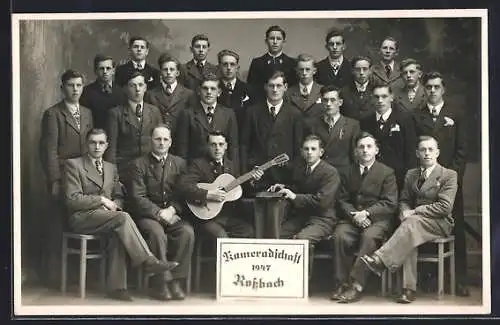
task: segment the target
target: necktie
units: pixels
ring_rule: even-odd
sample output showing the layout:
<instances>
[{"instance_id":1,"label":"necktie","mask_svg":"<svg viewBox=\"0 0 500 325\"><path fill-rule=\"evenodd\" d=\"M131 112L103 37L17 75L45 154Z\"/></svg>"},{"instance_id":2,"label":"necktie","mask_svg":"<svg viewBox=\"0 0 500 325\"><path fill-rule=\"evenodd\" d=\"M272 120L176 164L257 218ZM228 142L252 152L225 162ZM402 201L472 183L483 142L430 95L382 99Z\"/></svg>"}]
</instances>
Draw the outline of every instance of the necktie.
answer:
<instances>
[{"instance_id":1,"label":"necktie","mask_svg":"<svg viewBox=\"0 0 500 325\"><path fill-rule=\"evenodd\" d=\"M137 70L142 70L143 68L142 64L141 63L137 63Z\"/></svg>"},{"instance_id":2,"label":"necktie","mask_svg":"<svg viewBox=\"0 0 500 325\"><path fill-rule=\"evenodd\" d=\"M410 102L414 102L413 101L415 97L416 93L414 89L410 89L408 93L408 98Z\"/></svg>"},{"instance_id":3,"label":"necktie","mask_svg":"<svg viewBox=\"0 0 500 325\"><path fill-rule=\"evenodd\" d=\"M76 107L72 114L76 123L76 124L79 130L80 128L80 111L78 107Z\"/></svg>"},{"instance_id":4,"label":"necktie","mask_svg":"<svg viewBox=\"0 0 500 325\"><path fill-rule=\"evenodd\" d=\"M369 170L367 166L364 166L363 170L361 174L361 178L364 179L364 178L368 172Z\"/></svg>"},{"instance_id":5,"label":"necktie","mask_svg":"<svg viewBox=\"0 0 500 325\"><path fill-rule=\"evenodd\" d=\"M161 158L160 158L159 162L162 167L164 166L165 162L165 158L163 157Z\"/></svg>"},{"instance_id":6,"label":"necktie","mask_svg":"<svg viewBox=\"0 0 500 325\"><path fill-rule=\"evenodd\" d=\"M102 86L102 90L104 93L111 94L112 92L112 86L109 84L107 83Z\"/></svg>"},{"instance_id":7,"label":"necktie","mask_svg":"<svg viewBox=\"0 0 500 325\"><path fill-rule=\"evenodd\" d=\"M390 65L386 65L385 68L387 78L389 78L391 74L391 70L392 70Z\"/></svg>"},{"instance_id":8,"label":"necktie","mask_svg":"<svg viewBox=\"0 0 500 325\"><path fill-rule=\"evenodd\" d=\"M223 165L221 161L215 161L214 164L215 170L214 168L214 173L218 175L222 174L224 171Z\"/></svg>"},{"instance_id":9,"label":"necktie","mask_svg":"<svg viewBox=\"0 0 500 325\"><path fill-rule=\"evenodd\" d=\"M432 107L431 112L432 118L433 116L433 121L435 122L439 114L438 113L436 107Z\"/></svg>"},{"instance_id":10,"label":"necktie","mask_svg":"<svg viewBox=\"0 0 500 325\"><path fill-rule=\"evenodd\" d=\"M307 87L308 86L305 86L303 87L301 92L302 96L307 97L309 94Z\"/></svg>"},{"instance_id":11,"label":"necktie","mask_svg":"<svg viewBox=\"0 0 500 325\"><path fill-rule=\"evenodd\" d=\"M425 181L426 180L425 173L425 169L422 169L418 180L417 185L418 189L420 189Z\"/></svg>"},{"instance_id":12,"label":"necktie","mask_svg":"<svg viewBox=\"0 0 500 325\"><path fill-rule=\"evenodd\" d=\"M306 176L310 176L312 173L312 166L308 165L306 168Z\"/></svg>"},{"instance_id":13,"label":"necktie","mask_svg":"<svg viewBox=\"0 0 500 325\"><path fill-rule=\"evenodd\" d=\"M206 115L207 117L208 123L211 124L213 119L214 113L214 108L211 106L209 106L207 110L208 111Z\"/></svg>"},{"instance_id":14,"label":"necktie","mask_svg":"<svg viewBox=\"0 0 500 325\"><path fill-rule=\"evenodd\" d=\"M139 119L143 118L142 117L143 112L142 107L142 105L141 104L137 104L135 114L136 112L136 117Z\"/></svg>"},{"instance_id":15,"label":"necktie","mask_svg":"<svg viewBox=\"0 0 500 325\"><path fill-rule=\"evenodd\" d=\"M229 82L226 84L226 88L230 91L228 92L232 92L233 88L232 90L232 86L231 82Z\"/></svg>"},{"instance_id":16,"label":"necktie","mask_svg":"<svg viewBox=\"0 0 500 325\"><path fill-rule=\"evenodd\" d=\"M276 119L276 107L272 106L271 108L270 106L270 113L274 120L275 117Z\"/></svg>"},{"instance_id":17,"label":"necktie","mask_svg":"<svg viewBox=\"0 0 500 325\"><path fill-rule=\"evenodd\" d=\"M200 61L198 62L196 63L198 64L196 64L199 71L201 73L203 72L203 68L204 66L202 62Z\"/></svg>"},{"instance_id":18,"label":"necktie","mask_svg":"<svg viewBox=\"0 0 500 325\"><path fill-rule=\"evenodd\" d=\"M334 74L336 75L338 72L340 65L338 63L334 63L333 66Z\"/></svg>"},{"instance_id":19,"label":"necktie","mask_svg":"<svg viewBox=\"0 0 500 325\"><path fill-rule=\"evenodd\" d=\"M100 174L98 175L103 175L103 170L102 161L98 159L96 161L95 159L95 164L97 171Z\"/></svg>"},{"instance_id":20,"label":"necktie","mask_svg":"<svg viewBox=\"0 0 500 325\"><path fill-rule=\"evenodd\" d=\"M167 84L166 89L167 94L170 95L172 94L172 86L169 84Z\"/></svg>"},{"instance_id":21,"label":"necktie","mask_svg":"<svg viewBox=\"0 0 500 325\"><path fill-rule=\"evenodd\" d=\"M378 125L380 130L384 127L385 123L385 121L381 115L378 121Z\"/></svg>"}]
</instances>

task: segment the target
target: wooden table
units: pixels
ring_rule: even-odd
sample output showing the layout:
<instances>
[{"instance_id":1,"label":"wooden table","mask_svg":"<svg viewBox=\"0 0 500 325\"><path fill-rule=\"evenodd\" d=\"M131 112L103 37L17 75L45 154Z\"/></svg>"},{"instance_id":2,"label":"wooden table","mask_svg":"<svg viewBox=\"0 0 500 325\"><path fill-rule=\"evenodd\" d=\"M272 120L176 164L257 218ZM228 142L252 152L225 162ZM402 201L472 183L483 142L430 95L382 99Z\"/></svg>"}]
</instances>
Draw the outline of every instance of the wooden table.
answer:
<instances>
[{"instance_id":1,"label":"wooden table","mask_svg":"<svg viewBox=\"0 0 500 325\"><path fill-rule=\"evenodd\" d=\"M285 216L287 201L281 194L270 192L260 192L256 194L254 204L255 218L256 238L269 238L280 239L280 226Z\"/></svg>"}]
</instances>

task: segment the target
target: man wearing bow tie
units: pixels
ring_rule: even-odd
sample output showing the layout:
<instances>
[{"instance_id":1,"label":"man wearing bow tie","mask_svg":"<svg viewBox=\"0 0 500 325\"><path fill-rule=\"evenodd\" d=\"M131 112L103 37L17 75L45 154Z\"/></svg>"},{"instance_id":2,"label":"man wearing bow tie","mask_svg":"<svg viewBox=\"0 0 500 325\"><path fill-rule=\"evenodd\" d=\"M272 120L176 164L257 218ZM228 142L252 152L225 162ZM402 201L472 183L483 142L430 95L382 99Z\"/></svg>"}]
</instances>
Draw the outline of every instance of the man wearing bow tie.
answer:
<instances>
[{"instance_id":1,"label":"man wearing bow tie","mask_svg":"<svg viewBox=\"0 0 500 325\"><path fill-rule=\"evenodd\" d=\"M66 70L61 77L61 90L63 98L60 102L45 110L42 119L39 153L41 161L41 166L44 173L48 192L52 201L51 202L50 220L46 223L49 228L46 233L48 234L47 251L51 260L48 264L52 266L59 264L58 260L60 256L62 229L65 225L61 223L61 214L64 210L61 200L61 181L65 159L74 158L86 153L88 149L85 138L87 133L93 126L92 111L79 103L84 83L84 77L80 72L73 70ZM58 271L48 270L48 279L52 285L60 282Z\"/></svg>"},{"instance_id":2,"label":"man wearing bow tie","mask_svg":"<svg viewBox=\"0 0 500 325\"><path fill-rule=\"evenodd\" d=\"M228 157L235 165L236 171L239 171L239 144L238 127L235 112L231 109L223 106L218 103L218 96L221 94L220 81L215 74L205 74L201 84L198 89L198 95L199 101L192 107L181 112L178 119L176 137L177 151L180 156L187 160L192 160L206 155L206 140L209 133L214 130L220 130L224 135L228 145Z\"/></svg>"},{"instance_id":3,"label":"man wearing bow tie","mask_svg":"<svg viewBox=\"0 0 500 325\"><path fill-rule=\"evenodd\" d=\"M387 85L395 89L403 87L404 85L403 77L402 77L399 63L394 59L397 57L399 49L398 48L398 42L392 37L386 37L382 42L380 47L380 51L381 61L373 65L372 69L374 82L379 85Z\"/></svg>"},{"instance_id":4,"label":"man wearing bow tie","mask_svg":"<svg viewBox=\"0 0 500 325\"><path fill-rule=\"evenodd\" d=\"M223 132L216 130L208 132L205 142L207 149L204 155L191 161L188 168L187 172L182 175L178 183L179 190L186 199L196 205L203 205L210 201L223 202L226 196L226 192L222 189L206 190L198 187L197 183L212 183L219 175L226 173L238 178L237 166L225 155L228 145L226 138ZM215 218L208 220L201 220L193 216L193 224L212 239L230 237L238 237L251 238L254 234L254 230L252 226L248 221L241 217L243 214L240 207L237 202L226 202L219 214ZM258 181L264 172L256 170L253 174L253 178Z\"/></svg>"},{"instance_id":5,"label":"man wearing bow tie","mask_svg":"<svg viewBox=\"0 0 500 325\"><path fill-rule=\"evenodd\" d=\"M322 111L320 90L322 86L313 80L316 73L316 64L314 58L307 54L300 54L297 59L296 73L299 79L299 83L290 87L289 88L286 93L286 100L293 106L297 107L302 113L304 119L305 119L321 115Z\"/></svg>"},{"instance_id":6,"label":"man wearing bow tie","mask_svg":"<svg viewBox=\"0 0 500 325\"><path fill-rule=\"evenodd\" d=\"M427 98L426 104L415 112L415 117L418 136L423 135L433 136L438 142L440 149L440 154L437 161L443 166L457 172L458 178L458 189L454 203L453 212L455 223L454 231L455 237L456 270L457 278L457 295L464 296L470 295L467 285L466 275L467 267L466 257L467 257L464 214L463 209L463 195L462 191L463 179L466 167L467 141L466 126L463 112L457 107L446 104L444 99L445 91L445 82L443 76L438 72L430 72L423 76L422 82Z\"/></svg>"},{"instance_id":7,"label":"man wearing bow tie","mask_svg":"<svg viewBox=\"0 0 500 325\"><path fill-rule=\"evenodd\" d=\"M158 108L150 104L144 102L144 97L147 87L144 76L139 72L135 72L130 75L125 89L127 100L122 104L113 108L109 111L108 124L107 130L109 134L109 147L105 156L106 160L117 165L121 183L128 187L129 174L127 169L129 164L132 160L145 154L151 151L151 136L153 128L162 122L162 118L161 113Z\"/></svg>"},{"instance_id":8,"label":"man wearing bow tie","mask_svg":"<svg viewBox=\"0 0 500 325\"><path fill-rule=\"evenodd\" d=\"M94 71L97 77L94 82L85 86L80 101L81 104L91 109L93 117L94 125L97 128L106 128L107 124L108 110L122 103L126 100L126 96L122 87L117 84L114 79L115 73L115 63L112 57L105 55L97 54L94 59Z\"/></svg>"},{"instance_id":9,"label":"man wearing bow tie","mask_svg":"<svg viewBox=\"0 0 500 325\"><path fill-rule=\"evenodd\" d=\"M267 53L259 57L252 59L248 73L247 82L259 100L265 100L265 92L262 90L267 80L275 71L282 71L285 75L289 86L296 84L296 75L295 71L296 63L295 59L283 53L283 48L286 42L286 33L284 29L279 26L274 25L269 27L266 31L265 36L266 36L265 41L268 49Z\"/></svg>"},{"instance_id":10,"label":"man wearing bow tie","mask_svg":"<svg viewBox=\"0 0 500 325\"><path fill-rule=\"evenodd\" d=\"M333 233L335 276L336 286L330 299L342 303L351 303L361 299L369 273L359 258L365 254L371 254L381 245L384 239L389 233L392 227L397 208L398 191L394 172L391 168L376 160L376 156L379 151L379 146L374 136L366 132L361 132L357 137L355 143L356 162L352 164L350 170L343 175L339 192L337 208L339 221ZM358 257L354 258L354 252L358 252Z\"/></svg>"},{"instance_id":11,"label":"man wearing bow tie","mask_svg":"<svg viewBox=\"0 0 500 325\"><path fill-rule=\"evenodd\" d=\"M343 33L339 30L333 29L326 34L325 41L325 47L328 51L328 57L317 63L317 71L315 78L318 83L324 85L334 85L341 89L352 82L352 78L351 65L348 59L344 57L344 52L346 48L346 42Z\"/></svg>"},{"instance_id":12,"label":"man wearing bow tie","mask_svg":"<svg viewBox=\"0 0 500 325\"><path fill-rule=\"evenodd\" d=\"M167 125L161 124L154 128L151 138L152 144L152 151L134 160L131 167L131 181L128 189L131 199L133 214L139 228L145 235L146 240L153 254L162 262L174 261L179 264L174 270L152 277L150 283L150 296L155 299L164 301L173 300L182 300L186 297L181 284L187 276L194 243L194 231L190 224L183 220L184 211L179 192L175 190L180 176L187 169L185 160L169 153L169 149L172 142L171 131Z\"/></svg>"},{"instance_id":13,"label":"man wearing bow tie","mask_svg":"<svg viewBox=\"0 0 500 325\"><path fill-rule=\"evenodd\" d=\"M238 128L241 133L243 123L246 110L252 103L253 97L247 84L242 81L238 77L239 67L239 55L233 51L229 50L223 50L218 53L219 68L221 75L221 93L218 100L223 106L233 109L235 113L238 123Z\"/></svg>"},{"instance_id":14,"label":"man wearing bow tie","mask_svg":"<svg viewBox=\"0 0 500 325\"><path fill-rule=\"evenodd\" d=\"M188 109L193 102L196 102L196 96L194 92L181 84L178 80L180 73L180 62L175 58L166 53L162 53L158 59L158 63L160 70L160 85L146 93L144 97L144 101L153 105L159 108L162 114L164 123L168 125L172 134L176 133L177 120L181 111ZM173 139L172 147L170 151L177 155L177 142Z\"/></svg>"},{"instance_id":15,"label":"man wearing bow tie","mask_svg":"<svg viewBox=\"0 0 500 325\"><path fill-rule=\"evenodd\" d=\"M417 287L417 266L418 246L436 239L449 236L453 230L454 220L452 214L452 210L457 190L457 173L453 170L445 168L438 163L440 152L436 139L428 136L423 136L418 139L417 155L420 162L420 167L410 170L405 177L405 183L399 202L400 211L399 216L401 223L390 238L374 253L362 256L361 259L368 269L380 276L384 270L394 271L403 266L403 289L401 293L395 300L399 303L408 304L415 300L415 294Z\"/></svg>"},{"instance_id":16,"label":"man wearing bow tie","mask_svg":"<svg viewBox=\"0 0 500 325\"><path fill-rule=\"evenodd\" d=\"M190 49L193 57L193 59L181 66L181 73L179 77L179 82L186 87L196 92L203 80L203 76L206 74L217 74L217 66L207 61L207 56L210 49L210 43L208 37L203 34L199 34L192 37Z\"/></svg>"},{"instance_id":17,"label":"man wearing bow tie","mask_svg":"<svg viewBox=\"0 0 500 325\"><path fill-rule=\"evenodd\" d=\"M160 74L158 70L147 63L146 60L149 53L149 42L145 38L138 36L130 37L129 43L130 61L122 65L118 65L116 68L116 74L115 79L118 85L122 87L126 85L131 75L135 72L141 72L144 76L148 89L153 89L159 84Z\"/></svg>"},{"instance_id":18,"label":"man wearing bow tie","mask_svg":"<svg viewBox=\"0 0 500 325\"><path fill-rule=\"evenodd\" d=\"M361 120L360 123L361 130L368 132L375 136L379 144L379 155L378 160L393 169L395 173L399 190L403 188L405 174L410 169L416 167L417 164L414 149L416 145L416 134L413 116L400 110L397 106L393 104L394 98L390 87L386 85L376 85L372 91L372 102L375 107L375 111Z\"/></svg>"}]
</instances>

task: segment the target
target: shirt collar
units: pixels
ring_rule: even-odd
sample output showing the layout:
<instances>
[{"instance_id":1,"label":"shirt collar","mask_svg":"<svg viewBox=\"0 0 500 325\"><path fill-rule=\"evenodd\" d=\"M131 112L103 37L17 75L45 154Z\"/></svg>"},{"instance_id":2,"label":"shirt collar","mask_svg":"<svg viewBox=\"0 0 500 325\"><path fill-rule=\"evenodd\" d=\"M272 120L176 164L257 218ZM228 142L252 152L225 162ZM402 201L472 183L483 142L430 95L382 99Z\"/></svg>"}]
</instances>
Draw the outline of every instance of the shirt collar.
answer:
<instances>
[{"instance_id":1,"label":"shirt collar","mask_svg":"<svg viewBox=\"0 0 500 325\"><path fill-rule=\"evenodd\" d=\"M390 108L383 114L382 115L380 113L376 112L375 111L376 117L377 122L380 118L381 115L382 117L385 122L386 120L387 122L387 120L391 114L392 112L392 108Z\"/></svg>"},{"instance_id":2,"label":"shirt collar","mask_svg":"<svg viewBox=\"0 0 500 325\"><path fill-rule=\"evenodd\" d=\"M270 57L275 59L280 57L283 53L283 51L279 52L277 55L273 55L269 52L267 53Z\"/></svg>"},{"instance_id":3,"label":"shirt collar","mask_svg":"<svg viewBox=\"0 0 500 325\"><path fill-rule=\"evenodd\" d=\"M318 161L314 163L314 164L310 166L310 170L311 172L318 166L321 161L321 159L318 159Z\"/></svg>"},{"instance_id":4,"label":"shirt collar","mask_svg":"<svg viewBox=\"0 0 500 325\"><path fill-rule=\"evenodd\" d=\"M266 99L268 110L270 113L270 108L273 107L275 107L275 114L277 115L280 110L282 106L284 101L283 100L282 98L281 102L275 105L273 105L267 100Z\"/></svg>"},{"instance_id":5,"label":"shirt collar","mask_svg":"<svg viewBox=\"0 0 500 325\"><path fill-rule=\"evenodd\" d=\"M425 178L427 179L430 175L437 165L438 164L434 164L434 165L425 169L423 168L421 168L421 170L425 170Z\"/></svg>"},{"instance_id":6,"label":"shirt collar","mask_svg":"<svg viewBox=\"0 0 500 325\"><path fill-rule=\"evenodd\" d=\"M174 82L175 83L170 84L171 92L173 92L176 88L178 83L176 79ZM160 80L163 88L166 92L167 88L167 85L169 85L162 80Z\"/></svg>"},{"instance_id":7,"label":"shirt collar","mask_svg":"<svg viewBox=\"0 0 500 325\"><path fill-rule=\"evenodd\" d=\"M144 102L142 101L139 103L131 102L133 101L128 100L129 107L131 108L134 113L135 113L136 108L138 104L144 109Z\"/></svg>"},{"instance_id":8,"label":"shirt collar","mask_svg":"<svg viewBox=\"0 0 500 325\"><path fill-rule=\"evenodd\" d=\"M338 113L334 116L333 117L333 124L335 125L338 121L339 120L341 115L340 112L336 112ZM325 123L329 124L328 121L328 117L325 115L323 115L323 119L325 122Z\"/></svg>"},{"instance_id":9,"label":"shirt collar","mask_svg":"<svg viewBox=\"0 0 500 325\"><path fill-rule=\"evenodd\" d=\"M206 115L207 113L208 115L208 107L210 106L214 108L215 111L217 104L217 102L212 105L209 105L205 103L200 101L201 104Z\"/></svg>"},{"instance_id":10,"label":"shirt collar","mask_svg":"<svg viewBox=\"0 0 500 325\"><path fill-rule=\"evenodd\" d=\"M331 65L332 67L335 63L338 64L340 66L343 62L343 55L342 55L337 59L333 59L329 56L328 58Z\"/></svg>"},{"instance_id":11,"label":"shirt collar","mask_svg":"<svg viewBox=\"0 0 500 325\"><path fill-rule=\"evenodd\" d=\"M309 95L311 92L314 81L313 81L308 84L309 85L304 85L299 82L299 87L300 89L298 90L302 91L302 90L305 86Z\"/></svg>"},{"instance_id":12,"label":"shirt collar","mask_svg":"<svg viewBox=\"0 0 500 325\"><path fill-rule=\"evenodd\" d=\"M164 157L158 155L153 152L151 152L151 155L159 162L160 162L162 158L164 159L165 161L168 156L168 153L163 156Z\"/></svg>"},{"instance_id":13,"label":"shirt collar","mask_svg":"<svg viewBox=\"0 0 500 325\"><path fill-rule=\"evenodd\" d=\"M231 84L231 89L233 89L234 90L237 78L235 78L229 81L223 80L221 81L225 84L223 85L226 86L228 82L229 83Z\"/></svg>"},{"instance_id":14,"label":"shirt collar","mask_svg":"<svg viewBox=\"0 0 500 325\"><path fill-rule=\"evenodd\" d=\"M366 89L368 85L369 81L367 81L363 84L361 84L356 81L354 81L356 88L359 91L357 92L362 92L366 91Z\"/></svg>"},{"instance_id":15,"label":"shirt collar","mask_svg":"<svg viewBox=\"0 0 500 325\"><path fill-rule=\"evenodd\" d=\"M102 163L100 164L103 165L103 161L102 157L99 159L93 157L89 155L88 156L90 159L94 167L96 165L96 161L98 160Z\"/></svg>"},{"instance_id":16,"label":"shirt collar","mask_svg":"<svg viewBox=\"0 0 500 325\"><path fill-rule=\"evenodd\" d=\"M74 114L77 111L79 111L79 106L78 102L77 104L70 103L65 100L64 101L64 102L67 108L70 112L70 113Z\"/></svg>"},{"instance_id":17,"label":"shirt collar","mask_svg":"<svg viewBox=\"0 0 500 325\"><path fill-rule=\"evenodd\" d=\"M440 112L444 105L444 101L443 101L439 104L434 106L428 103L427 104L428 109L431 114L432 112L432 108L435 108L438 115L439 115Z\"/></svg>"},{"instance_id":18,"label":"shirt collar","mask_svg":"<svg viewBox=\"0 0 500 325\"><path fill-rule=\"evenodd\" d=\"M381 62L383 68L385 69L385 66L389 65L391 68L391 72L394 71L394 67L395 63L394 61L394 60L390 62L392 63L387 64L383 62Z\"/></svg>"},{"instance_id":19,"label":"shirt collar","mask_svg":"<svg viewBox=\"0 0 500 325\"><path fill-rule=\"evenodd\" d=\"M199 61L195 59L193 59L193 60L196 66L197 65L198 65L199 62L201 62L202 65L205 66L207 60L205 59L206 60Z\"/></svg>"},{"instance_id":20,"label":"shirt collar","mask_svg":"<svg viewBox=\"0 0 500 325\"><path fill-rule=\"evenodd\" d=\"M363 172L364 168L364 167L368 167L368 171L370 170L375 162L375 159L370 165L366 166L359 164L359 169L361 173Z\"/></svg>"},{"instance_id":21,"label":"shirt collar","mask_svg":"<svg viewBox=\"0 0 500 325\"><path fill-rule=\"evenodd\" d=\"M142 68L144 69L146 64L146 60L145 59L138 62L132 60L133 65L136 70L138 67L138 63L140 63Z\"/></svg>"}]
</instances>

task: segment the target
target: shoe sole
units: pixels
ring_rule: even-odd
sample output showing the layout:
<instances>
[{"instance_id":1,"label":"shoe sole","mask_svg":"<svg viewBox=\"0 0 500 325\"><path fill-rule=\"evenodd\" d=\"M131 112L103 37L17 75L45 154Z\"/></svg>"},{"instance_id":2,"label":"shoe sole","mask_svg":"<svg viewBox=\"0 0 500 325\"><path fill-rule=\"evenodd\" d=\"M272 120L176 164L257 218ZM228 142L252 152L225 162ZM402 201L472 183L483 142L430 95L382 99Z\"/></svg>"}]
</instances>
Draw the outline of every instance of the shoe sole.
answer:
<instances>
[{"instance_id":1,"label":"shoe sole","mask_svg":"<svg viewBox=\"0 0 500 325\"><path fill-rule=\"evenodd\" d=\"M376 275L380 277L382 276L382 272L381 272L373 267L371 265L363 256L360 258L361 260L370 270L371 271L376 274Z\"/></svg>"}]
</instances>

